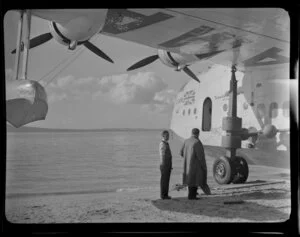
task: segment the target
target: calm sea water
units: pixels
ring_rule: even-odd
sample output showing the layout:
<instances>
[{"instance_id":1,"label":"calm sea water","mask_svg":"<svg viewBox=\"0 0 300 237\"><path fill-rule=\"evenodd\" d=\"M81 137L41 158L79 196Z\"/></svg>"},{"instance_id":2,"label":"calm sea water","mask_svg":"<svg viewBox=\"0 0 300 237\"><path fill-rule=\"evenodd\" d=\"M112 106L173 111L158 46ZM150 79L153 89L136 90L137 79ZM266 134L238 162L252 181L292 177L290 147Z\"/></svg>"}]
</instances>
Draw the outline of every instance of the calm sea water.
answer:
<instances>
[{"instance_id":1,"label":"calm sea water","mask_svg":"<svg viewBox=\"0 0 300 237\"><path fill-rule=\"evenodd\" d=\"M113 192L129 189L144 188L158 188L160 178L158 145L160 141L160 131L124 131L102 132L36 133L7 133L6 189L6 193L7 197L15 197L26 196L71 194ZM170 138L170 144L173 155L173 170L170 185L181 182L182 159L178 155L181 143L178 138Z\"/></svg>"}]
</instances>

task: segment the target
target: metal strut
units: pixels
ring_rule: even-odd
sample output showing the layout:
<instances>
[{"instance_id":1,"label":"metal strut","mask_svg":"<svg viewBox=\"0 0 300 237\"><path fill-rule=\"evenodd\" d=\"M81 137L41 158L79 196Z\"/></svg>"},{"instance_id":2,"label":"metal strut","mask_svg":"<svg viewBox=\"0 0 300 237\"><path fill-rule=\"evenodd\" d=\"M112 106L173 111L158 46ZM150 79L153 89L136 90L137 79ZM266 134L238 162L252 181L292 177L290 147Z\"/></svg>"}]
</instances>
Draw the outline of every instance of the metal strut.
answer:
<instances>
[{"instance_id":1,"label":"metal strut","mask_svg":"<svg viewBox=\"0 0 300 237\"><path fill-rule=\"evenodd\" d=\"M223 128L226 132L226 136L222 136L222 144L226 149L226 156L231 159L234 160L236 156L236 150L241 147L241 138L240 134L239 134L241 130L242 120L241 118L237 117L237 82L235 74L236 70L236 66L232 66L232 70L231 71L232 73L230 82L229 99L229 105L228 116L224 118L223 119Z\"/></svg>"},{"instance_id":2,"label":"metal strut","mask_svg":"<svg viewBox=\"0 0 300 237\"><path fill-rule=\"evenodd\" d=\"M20 78L23 79L27 79L28 58L29 52L30 43L29 43L31 20L31 14L30 10L22 10L20 13L20 18L18 26L17 46L16 48L15 69L14 80L18 80L19 73L20 69L20 60L22 51L23 49L23 55L22 62L23 60L22 70ZM26 13L26 17L24 20L24 13ZM25 35L23 30L24 29L25 26ZM26 22L23 21L25 20Z\"/></svg>"},{"instance_id":3,"label":"metal strut","mask_svg":"<svg viewBox=\"0 0 300 237\"><path fill-rule=\"evenodd\" d=\"M232 66L231 75L229 95L229 108L227 116L223 118L222 124L222 128L226 133L226 135L222 136L222 145L226 150L226 155L219 158L221 159L216 159L213 165L214 179L220 184L239 183L243 183L247 180L249 171L248 167L247 162L244 158L240 156L236 156L237 152L236 153L237 149L241 148L241 144L242 138L245 139L248 132L245 132L245 129L242 129L242 119L237 116L237 82L235 74L236 70L236 66Z\"/></svg>"},{"instance_id":4,"label":"metal strut","mask_svg":"<svg viewBox=\"0 0 300 237\"><path fill-rule=\"evenodd\" d=\"M238 117L237 116L237 82L235 74L236 70L236 66L232 66L231 72L232 72L230 83L229 101L229 105L228 116L234 118ZM228 148L226 154L230 159L234 159L236 155L236 148L232 147L234 148ZM229 131L226 133L230 136L232 136L234 135L234 131Z\"/></svg>"}]
</instances>

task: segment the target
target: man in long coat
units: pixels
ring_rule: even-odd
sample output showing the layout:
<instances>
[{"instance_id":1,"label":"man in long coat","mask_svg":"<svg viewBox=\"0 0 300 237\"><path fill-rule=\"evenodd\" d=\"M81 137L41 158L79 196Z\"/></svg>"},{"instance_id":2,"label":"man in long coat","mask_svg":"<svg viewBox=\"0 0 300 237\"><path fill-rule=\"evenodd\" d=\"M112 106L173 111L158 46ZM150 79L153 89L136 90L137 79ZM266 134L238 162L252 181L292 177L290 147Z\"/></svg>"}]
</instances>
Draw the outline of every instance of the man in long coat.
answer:
<instances>
[{"instance_id":1,"label":"man in long coat","mask_svg":"<svg viewBox=\"0 0 300 237\"><path fill-rule=\"evenodd\" d=\"M184 159L183 180L183 184L188 186L188 199L196 199L197 191L199 185L207 195L211 195L210 190L207 184L207 167L205 157L204 149L202 144L199 139L199 135L200 131L195 127L192 131L192 135L189 139L185 140L183 145L180 151L180 154Z\"/></svg>"}]
</instances>

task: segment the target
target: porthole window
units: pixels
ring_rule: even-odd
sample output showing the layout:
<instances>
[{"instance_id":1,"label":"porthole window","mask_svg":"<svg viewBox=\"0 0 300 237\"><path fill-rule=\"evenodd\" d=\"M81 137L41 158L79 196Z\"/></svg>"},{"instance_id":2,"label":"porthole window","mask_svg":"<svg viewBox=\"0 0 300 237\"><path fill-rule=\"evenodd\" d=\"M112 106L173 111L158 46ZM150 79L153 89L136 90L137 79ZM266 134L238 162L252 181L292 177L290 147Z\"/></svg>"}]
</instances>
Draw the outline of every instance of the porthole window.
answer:
<instances>
[{"instance_id":1,"label":"porthole window","mask_svg":"<svg viewBox=\"0 0 300 237\"><path fill-rule=\"evenodd\" d=\"M190 115L191 110L189 108L188 111L188 115Z\"/></svg>"},{"instance_id":2,"label":"porthole window","mask_svg":"<svg viewBox=\"0 0 300 237\"><path fill-rule=\"evenodd\" d=\"M257 107L257 116L261 118L263 118L265 116L266 112L265 105L263 104L258 104Z\"/></svg>"},{"instance_id":3,"label":"porthole window","mask_svg":"<svg viewBox=\"0 0 300 237\"><path fill-rule=\"evenodd\" d=\"M194 108L194 114L198 113L197 112L197 108Z\"/></svg>"},{"instance_id":4,"label":"porthole window","mask_svg":"<svg viewBox=\"0 0 300 237\"><path fill-rule=\"evenodd\" d=\"M289 117L289 102L287 101L286 100L283 104L283 116L285 117Z\"/></svg>"},{"instance_id":5,"label":"porthole window","mask_svg":"<svg viewBox=\"0 0 300 237\"><path fill-rule=\"evenodd\" d=\"M270 118L276 118L278 115L278 104L275 102L274 102L270 104L269 115Z\"/></svg>"}]
</instances>

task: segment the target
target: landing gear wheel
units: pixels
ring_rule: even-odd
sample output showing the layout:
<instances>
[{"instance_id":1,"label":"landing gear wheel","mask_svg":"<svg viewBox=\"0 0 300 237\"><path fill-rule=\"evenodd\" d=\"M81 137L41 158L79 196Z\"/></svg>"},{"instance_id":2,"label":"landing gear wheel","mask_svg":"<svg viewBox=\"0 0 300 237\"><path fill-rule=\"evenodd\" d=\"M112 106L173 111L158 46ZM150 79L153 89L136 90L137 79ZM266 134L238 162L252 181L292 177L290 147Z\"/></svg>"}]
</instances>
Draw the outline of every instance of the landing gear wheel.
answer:
<instances>
[{"instance_id":1,"label":"landing gear wheel","mask_svg":"<svg viewBox=\"0 0 300 237\"><path fill-rule=\"evenodd\" d=\"M234 164L236 172L232 181L232 183L237 184L245 183L247 179L249 174L249 170L247 162L243 157L236 157L235 160Z\"/></svg>"},{"instance_id":2,"label":"landing gear wheel","mask_svg":"<svg viewBox=\"0 0 300 237\"><path fill-rule=\"evenodd\" d=\"M233 168L234 168L232 163L230 159L226 157L223 156L218 159L215 160L213 166L213 174L215 181L219 184L227 184L231 183L234 177L234 173L235 173Z\"/></svg>"}]
</instances>

